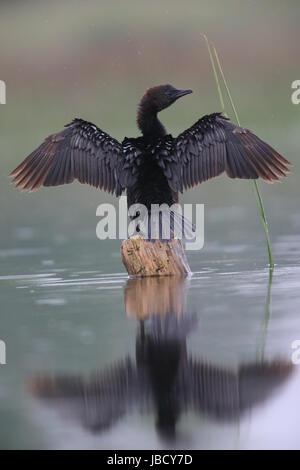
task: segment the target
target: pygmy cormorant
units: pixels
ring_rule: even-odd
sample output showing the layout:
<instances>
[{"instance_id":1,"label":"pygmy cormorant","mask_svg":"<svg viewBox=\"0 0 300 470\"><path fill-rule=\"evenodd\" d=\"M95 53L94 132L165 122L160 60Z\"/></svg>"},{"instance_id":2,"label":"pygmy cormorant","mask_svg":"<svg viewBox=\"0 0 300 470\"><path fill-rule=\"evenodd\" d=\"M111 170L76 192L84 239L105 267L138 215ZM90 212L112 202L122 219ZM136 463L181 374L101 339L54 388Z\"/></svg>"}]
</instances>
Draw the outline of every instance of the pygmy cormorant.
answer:
<instances>
[{"instance_id":1,"label":"pygmy cormorant","mask_svg":"<svg viewBox=\"0 0 300 470\"><path fill-rule=\"evenodd\" d=\"M129 206L135 203L144 204L149 210L152 204L172 204L178 202L178 193L219 175L225 171L230 178L254 179L261 178L268 182L278 181L280 177L287 176L289 162L276 151L250 131L234 124L220 113L205 115L189 128L174 138L168 133L157 117L158 113L172 104L180 97L190 94L193 90L179 90L170 85L163 85L148 89L139 104L137 122L143 136L136 138L126 138L120 143L95 125L81 119L75 119L60 132L51 135L18 166L11 174L14 178L12 182L21 189L33 191L43 186L54 186L71 183L76 179L81 183L85 183L120 196L123 191L127 192Z\"/></svg>"}]
</instances>

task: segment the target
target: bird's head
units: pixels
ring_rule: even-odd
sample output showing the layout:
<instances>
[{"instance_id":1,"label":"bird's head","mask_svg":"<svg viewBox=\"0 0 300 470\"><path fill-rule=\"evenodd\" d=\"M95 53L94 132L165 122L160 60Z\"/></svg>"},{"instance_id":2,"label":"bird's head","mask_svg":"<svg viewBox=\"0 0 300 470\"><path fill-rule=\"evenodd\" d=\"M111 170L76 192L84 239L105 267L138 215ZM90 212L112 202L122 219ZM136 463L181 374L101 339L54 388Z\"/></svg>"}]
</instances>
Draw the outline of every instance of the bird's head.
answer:
<instances>
[{"instance_id":1,"label":"bird's head","mask_svg":"<svg viewBox=\"0 0 300 470\"><path fill-rule=\"evenodd\" d=\"M162 85L153 87L147 90L147 91L143 97L141 103L146 104L154 110L154 111L159 112L168 107L172 104L179 98L193 92L190 89L184 90L177 89L168 83L167 85Z\"/></svg>"}]
</instances>

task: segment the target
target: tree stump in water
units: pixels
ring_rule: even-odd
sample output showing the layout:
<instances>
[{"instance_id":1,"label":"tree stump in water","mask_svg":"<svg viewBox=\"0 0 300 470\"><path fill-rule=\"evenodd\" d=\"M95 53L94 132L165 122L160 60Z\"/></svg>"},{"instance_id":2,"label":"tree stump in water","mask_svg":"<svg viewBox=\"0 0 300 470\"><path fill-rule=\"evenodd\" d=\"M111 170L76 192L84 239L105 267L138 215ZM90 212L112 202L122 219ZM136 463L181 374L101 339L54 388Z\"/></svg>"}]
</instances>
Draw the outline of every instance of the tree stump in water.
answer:
<instances>
[{"instance_id":1,"label":"tree stump in water","mask_svg":"<svg viewBox=\"0 0 300 470\"><path fill-rule=\"evenodd\" d=\"M134 237L124 241L121 246L121 255L123 263L126 268L129 275L138 277L153 276L186 276L192 274L180 239L174 239L162 242L158 238L154 242L148 241L141 237Z\"/></svg>"},{"instance_id":2,"label":"tree stump in water","mask_svg":"<svg viewBox=\"0 0 300 470\"><path fill-rule=\"evenodd\" d=\"M162 316L170 314L179 318L186 312L186 297L189 284L189 280L183 277L175 276L151 276L146 277L137 277L129 279L125 285L124 294L124 301L125 311L128 316L134 316L140 320L144 320L150 316L158 315Z\"/></svg>"}]
</instances>

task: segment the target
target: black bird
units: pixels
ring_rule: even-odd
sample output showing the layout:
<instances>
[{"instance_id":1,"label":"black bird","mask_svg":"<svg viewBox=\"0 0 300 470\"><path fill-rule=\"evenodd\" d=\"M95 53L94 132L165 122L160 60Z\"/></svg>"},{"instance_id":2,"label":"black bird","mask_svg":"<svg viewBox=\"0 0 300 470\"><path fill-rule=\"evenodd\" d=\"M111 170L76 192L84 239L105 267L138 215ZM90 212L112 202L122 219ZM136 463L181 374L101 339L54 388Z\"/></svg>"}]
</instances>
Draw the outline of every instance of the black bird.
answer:
<instances>
[{"instance_id":1,"label":"black bird","mask_svg":"<svg viewBox=\"0 0 300 470\"><path fill-rule=\"evenodd\" d=\"M162 278L132 278L127 281L124 291L124 299L125 311L128 316L135 316L139 321L135 344L135 356L124 356L103 369L98 369L88 375L56 374L45 372L32 377L28 381L29 389L33 396L42 400L47 405L53 405L67 418L73 418L91 432L100 432L109 429L126 416L138 410L140 414L149 413L155 414L155 426L160 437L168 440L176 438L176 429L182 415L189 412L219 421L236 421L247 411L265 401L291 377L294 370L292 363L278 359L268 362L239 363L236 369L227 368L208 362L205 357L196 357L190 353L188 345L188 336L199 328L199 315L188 313L186 305L189 284L184 278L170 276Z\"/></svg>"},{"instance_id":2,"label":"black bird","mask_svg":"<svg viewBox=\"0 0 300 470\"><path fill-rule=\"evenodd\" d=\"M186 340L190 330L196 327L192 317L188 316L178 319L171 311L162 318L155 315L149 318L151 323L146 331L141 330L137 335L135 360L130 357L123 358L104 369L99 369L88 375L55 374L43 373L31 378L29 382L29 388L32 395L59 410L64 418L72 418L88 430L95 433L108 430L126 416L137 410L142 414L152 412L155 416L155 426L160 437L166 440L176 439L176 428L181 416L189 411L213 421L226 422L238 421L246 412L268 400L291 376L294 371L292 364L281 360L240 364L236 370L215 365L202 358L195 358L188 355Z\"/></svg>"},{"instance_id":3,"label":"black bird","mask_svg":"<svg viewBox=\"0 0 300 470\"><path fill-rule=\"evenodd\" d=\"M287 176L289 162L276 151L250 131L232 123L219 112L204 116L177 137L171 137L157 117L158 113L172 104L180 97L190 94L193 90L179 90L170 85L163 85L148 89L139 104L137 122L143 136L136 138L126 138L120 143L92 123L79 119L74 119L63 131L51 135L18 166L11 174L16 187L31 191L36 190L42 186L54 186L71 183L76 179L81 183L85 183L120 196L123 191L127 192L128 204L141 203L151 210L151 204L172 204L178 202L178 193L219 175L225 171L230 178L254 179L261 178L268 182L278 181L280 177Z\"/></svg>"}]
</instances>

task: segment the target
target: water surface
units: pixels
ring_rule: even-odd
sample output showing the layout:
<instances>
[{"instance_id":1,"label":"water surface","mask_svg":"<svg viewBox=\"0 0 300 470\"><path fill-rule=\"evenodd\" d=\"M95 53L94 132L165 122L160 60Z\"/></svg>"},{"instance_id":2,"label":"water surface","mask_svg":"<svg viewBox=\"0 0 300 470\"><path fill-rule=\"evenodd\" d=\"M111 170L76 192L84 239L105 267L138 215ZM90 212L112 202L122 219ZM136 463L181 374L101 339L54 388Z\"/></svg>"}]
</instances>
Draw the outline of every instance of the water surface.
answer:
<instances>
[{"instance_id":1,"label":"water surface","mask_svg":"<svg viewBox=\"0 0 300 470\"><path fill-rule=\"evenodd\" d=\"M299 400L300 368L292 363L292 342L300 338L300 275L297 207L288 201L290 211L278 211L278 204L269 205L270 216L275 220L272 240L277 263L272 276L268 268L263 236L255 211L247 213L242 206L206 209L206 225L209 236L202 251L187 253L194 275L188 280L164 279L133 280L128 278L120 261L118 241L97 241L92 230L79 229L76 235L64 233L59 223L52 222L43 233L38 223L16 226L0 252L1 266L1 337L7 344L7 364L1 367L0 401L2 421L0 440L2 448L218 448L284 448L299 447Z\"/></svg>"}]
</instances>

